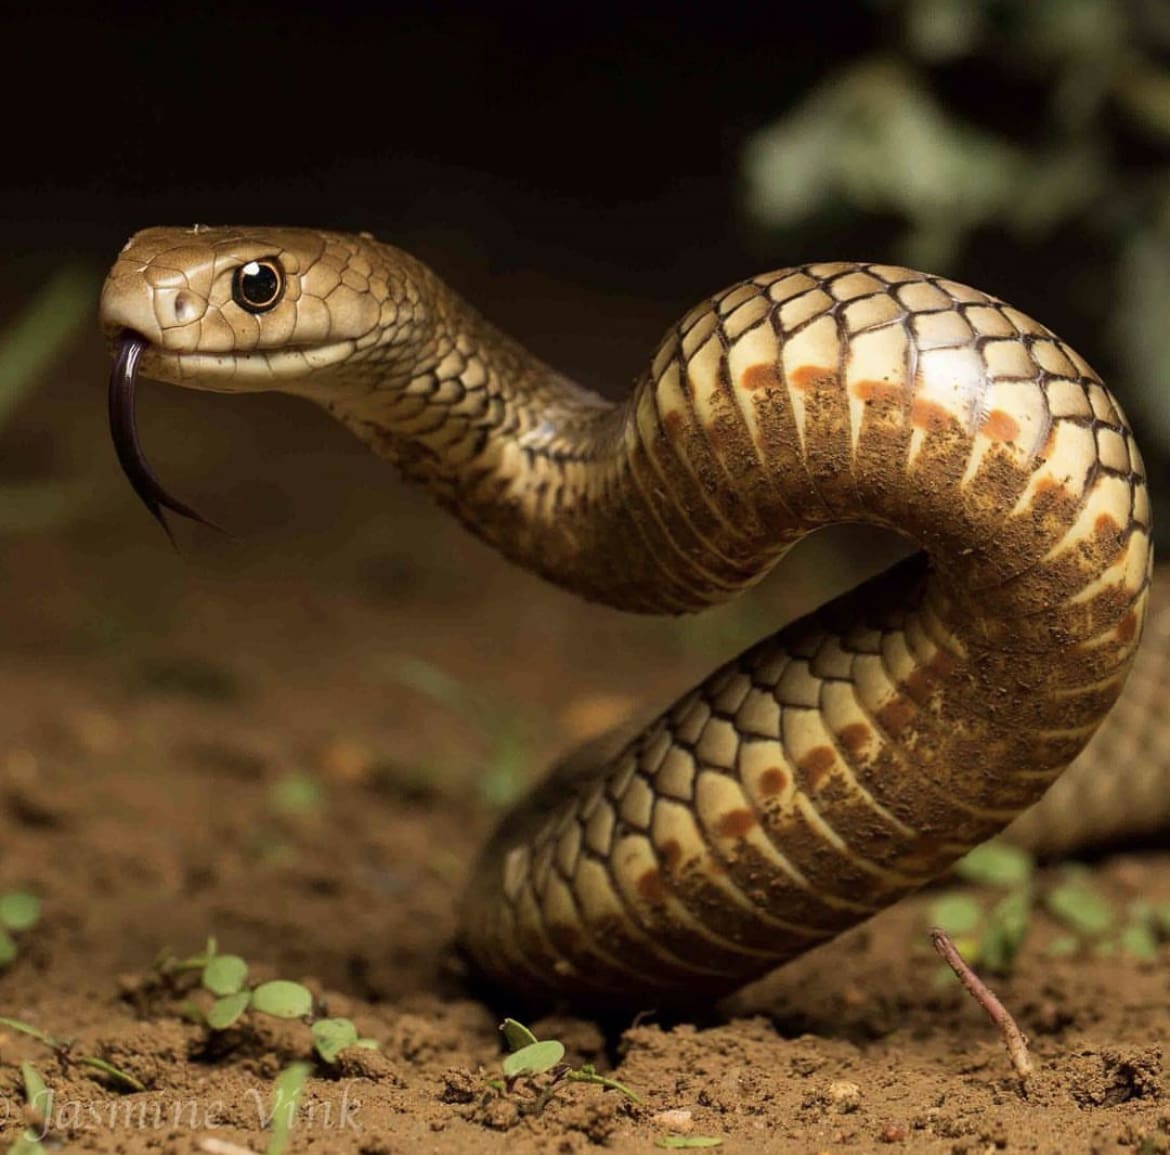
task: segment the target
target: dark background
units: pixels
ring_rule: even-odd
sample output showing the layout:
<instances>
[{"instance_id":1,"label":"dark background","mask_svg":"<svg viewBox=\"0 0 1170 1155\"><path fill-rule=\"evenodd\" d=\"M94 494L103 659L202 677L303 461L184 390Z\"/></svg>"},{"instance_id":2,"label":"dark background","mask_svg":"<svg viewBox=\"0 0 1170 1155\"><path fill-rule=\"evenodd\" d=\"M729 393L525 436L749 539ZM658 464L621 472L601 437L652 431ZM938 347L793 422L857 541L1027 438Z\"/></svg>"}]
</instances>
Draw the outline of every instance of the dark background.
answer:
<instances>
[{"instance_id":1,"label":"dark background","mask_svg":"<svg viewBox=\"0 0 1170 1155\"><path fill-rule=\"evenodd\" d=\"M646 295L680 306L758 268L820 258L889 257L894 223L827 218L795 235L762 235L744 223L738 169L743 138L782 114L841 62L890 46L900 35L891 4L829 3L592 5L238 5L230 10L160 3L84 11L44 5L5 20L6 65L0 78L7 162L0 197L12 259L91 247L109 260L124 235L145 224L286 223L369 230L419 249L456 281L493 283L492 296L506 300L514 280L535 276L592 292ZM948 71L945 95L952 106L987 126L1019 125L1021 111L1043 94L1039 84L975 64ZM964 272L986 288L1035 298L1058 329L1062 304L1049 292L1064 236L1033 273L994 233L968 253ZM615 319L605 315L587 324L599 336Z\"/></svg>"}]
</instances>

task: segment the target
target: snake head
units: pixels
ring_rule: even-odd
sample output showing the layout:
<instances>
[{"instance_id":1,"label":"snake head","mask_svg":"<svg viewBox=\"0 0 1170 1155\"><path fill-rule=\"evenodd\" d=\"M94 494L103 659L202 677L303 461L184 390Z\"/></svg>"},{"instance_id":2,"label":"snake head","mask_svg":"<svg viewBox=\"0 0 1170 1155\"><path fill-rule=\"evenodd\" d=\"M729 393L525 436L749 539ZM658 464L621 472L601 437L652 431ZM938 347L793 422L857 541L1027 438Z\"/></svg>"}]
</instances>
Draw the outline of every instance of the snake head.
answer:
<instances>
[{"instance_id":1,"label":"snake head","mask_svg":"<svg viewBox=\"0 0 1170 1155\"><path fill-rule=\"evenodd\" d=\"M351 366L377 347L399 321L402 298L392 296L385 269L385 248L372 239L308 229L195 228L150 228L130 238L108 275L101 294L100 317L105 333L116 344L127 330L143 339L142 374L171 383L215 391L306 390L306 384L335 366Z\"/></svg>"},{"instance_id":2,"label":"snake head","mask_svg":"<svg viewBox=\"0 0 1170 1155\"><path fill-rule=\"evenodd\" d=\"M283 390L325 399L347 387L362 387L363 367L374 365L417 310L418 296L391 251L370 238L305 229L196 228L151 228L135 234L123 248L102 289L99 317L115 356L109 395L111 433L119 460L136 493L165 528L164 508L204 523L207 519L165 490L143 456L133 416L137 374L193 388L224 392Z\"/></svg>"}]
</instances>

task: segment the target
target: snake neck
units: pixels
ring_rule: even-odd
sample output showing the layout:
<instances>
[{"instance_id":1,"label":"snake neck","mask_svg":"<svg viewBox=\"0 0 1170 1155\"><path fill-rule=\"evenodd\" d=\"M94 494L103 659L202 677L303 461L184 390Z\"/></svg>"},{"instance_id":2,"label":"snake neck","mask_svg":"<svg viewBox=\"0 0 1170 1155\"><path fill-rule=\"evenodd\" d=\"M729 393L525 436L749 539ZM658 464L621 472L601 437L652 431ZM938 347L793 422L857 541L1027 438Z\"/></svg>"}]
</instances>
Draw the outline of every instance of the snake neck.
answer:
<instances>
[{"instance_id":1,"label":"snake neck","mask_svg":"<svg viewBox=\"0 0 1170 1155\"><path fill-rule=\"evenodd\" d=\"M625 547L632 565L616 566L610 561L622 505L618 491L628 404L615 405L549 367L489 322L413 257L384 246L396 271L399 292L410 304L413 323L363 360L301 388L410 480L421 484L472 531L515 562L585 597L627 609L660 610L641 575L654 570L654 559L630 540Z\"/></svg>"}]
</instances>

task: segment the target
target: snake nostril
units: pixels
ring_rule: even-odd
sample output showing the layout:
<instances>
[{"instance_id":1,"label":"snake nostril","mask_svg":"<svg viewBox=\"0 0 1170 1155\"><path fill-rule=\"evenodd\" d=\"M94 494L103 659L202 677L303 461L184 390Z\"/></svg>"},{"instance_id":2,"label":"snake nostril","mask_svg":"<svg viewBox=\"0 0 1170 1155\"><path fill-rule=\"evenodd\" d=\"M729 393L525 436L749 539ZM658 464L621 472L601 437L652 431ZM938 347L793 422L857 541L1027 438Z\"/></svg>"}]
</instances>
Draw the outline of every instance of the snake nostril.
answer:
<instances>
[{"instance_id":1,"label":"snake nostril","mask_svg":"<svg viewBox=\"0 0 1170 1155\"><path fill-rule=\"evenodd\" d=\"M198 306L188 293L180 292L175 295L173 304L174 318L178 324L184 324L195 318L198 312Z\"/></svg>"}]
</instances>

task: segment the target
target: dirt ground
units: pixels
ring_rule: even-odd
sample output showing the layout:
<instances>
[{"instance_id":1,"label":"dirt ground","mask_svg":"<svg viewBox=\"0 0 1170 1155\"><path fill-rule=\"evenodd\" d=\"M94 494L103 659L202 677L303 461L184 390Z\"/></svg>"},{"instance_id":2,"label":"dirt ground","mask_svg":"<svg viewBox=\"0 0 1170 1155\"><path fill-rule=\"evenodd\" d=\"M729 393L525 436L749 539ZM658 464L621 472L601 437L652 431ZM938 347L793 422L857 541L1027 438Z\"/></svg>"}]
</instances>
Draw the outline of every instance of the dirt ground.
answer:
<instances>
[{"instance_id":1,"label":"dirt ground","mask_svg":"<svg viewBox=\"0 0 1170 1155\"><path fill-rule=\"evenodd\" d=\"M19 1063L30 1060L55 1093L41 1126L46 1148L124 1153L263 1150L273 1078L292 1061L311 1058L308 1027L254 1016L218 1035L194 1021L191 991L158 978L160 952L196 953L210 936L251 963L252 977L298 979L314 991L322 1014L350 1017L379 1046L314 1066L291 1137L292 1152L642 1151L710 1136L728 1151L1170 1152L1170 1107L1162 1044L1170 1030L1170 947L1145 962L1124 955L1049 957L1055 928L1039 918L1014 974L996 986L1031 1038L1039 1073L1022 1096L995 1031L955 984L943 985L925 941L926 897L894 910L691 1022L596 1023L561 1014L529 1023L540 1037L563 1040L571 1064L592 1063L640 1098L585 1082L493 1088L502 1057L497 1022L513 1008L477 1002L449 950L454 898L497 806L562 748L638 710L653 709L775 621L848 580L818 578L828 548L815 546L746 603L692 622L645 622L581 604L496 560L319 415L282 398L143 397L143 439L169 484L233 530L230 540L183 529L174 553L117 476L102 428L103 351L87 341L4 435L13 448L53 435L51 457L85 484L78 516L63 529L3 538L0 580L0 893L27 888L43 898L43 920L19 938L18 959L0 974L0 1013L72 1043L58 1052L11 1028L0 1032L0 1144L13 1144L27 1123ZM1147 850L1104 857L1093 867L1112 900L1170 900L1170 853ZM81 1058L95 1055L131 1074L147 1089L125 1093Z\"/></svg>"}]
</instances>

